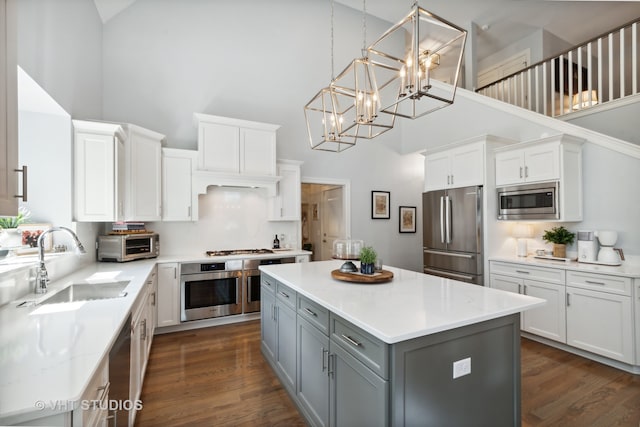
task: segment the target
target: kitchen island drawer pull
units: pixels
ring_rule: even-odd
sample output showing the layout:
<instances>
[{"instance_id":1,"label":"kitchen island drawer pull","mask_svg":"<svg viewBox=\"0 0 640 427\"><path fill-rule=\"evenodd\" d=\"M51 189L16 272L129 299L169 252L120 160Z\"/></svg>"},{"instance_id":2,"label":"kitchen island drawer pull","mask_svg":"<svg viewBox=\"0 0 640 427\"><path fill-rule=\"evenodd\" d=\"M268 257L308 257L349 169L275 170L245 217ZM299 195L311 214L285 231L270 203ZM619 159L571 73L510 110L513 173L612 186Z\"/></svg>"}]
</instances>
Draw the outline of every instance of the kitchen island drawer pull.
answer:
<instances>
[{"instance_id":1,"label":"kitchen island drawer pull","mask_svg":"<svg viewBox=\"0 0 640 427\"><path fill-rule=\"evenodd\" d=\"M585 283L597 285L606 286L606 283L602 282L589 280L585 280Z\"/></svg>"},{"instance_id":2,"label":"kitchen island drawer pull","mask_svg":"<svg viewBox=\"0 0 640 427\"><path fill-rule=\"evenodd\" d=\"M349 336L344 334L341 334L341 337L348 342L354 346L359 347L360 347L363 345Z\"/></svg>"},{"instance_id":3,"label":"kitchen island drawer pull","mask_svg":"<svg viewBox=\"0 0 640 427\"><path fill-rule=\"evenodd\" d=\"M520 270L516 270L517 273L524 274L530 274L530 271Z\"/></svg>"},{"instance_id":4,"label":"kitchen island drawer pull","mask_svg":"<svg viewBox=\"0 0 640 427\"><path fill-rule=\"evenodd\" d=\"M305 307L304 309L305 311L306 312L311 315L315 317L317 317L317 313L316 313L308 308Z\"/></svg>"},{"instance_id":5,"label":"kitchen island drawer pull","mask_svg":"<svg viewBox=\"0 0 640 427\"><path fill-rule=\"evenodd\" d=\"M278 293L286 298L290 298L290 296L286 293L282 291L278 291Z\"/></svg>"}]
</instances>

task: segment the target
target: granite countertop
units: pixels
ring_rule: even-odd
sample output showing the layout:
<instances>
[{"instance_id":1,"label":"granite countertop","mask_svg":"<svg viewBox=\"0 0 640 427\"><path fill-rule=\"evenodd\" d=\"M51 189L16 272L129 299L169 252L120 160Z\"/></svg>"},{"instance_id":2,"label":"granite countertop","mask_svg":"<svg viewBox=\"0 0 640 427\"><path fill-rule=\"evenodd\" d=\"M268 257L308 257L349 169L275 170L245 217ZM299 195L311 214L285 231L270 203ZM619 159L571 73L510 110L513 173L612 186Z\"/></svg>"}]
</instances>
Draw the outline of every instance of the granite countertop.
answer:
<instances>
[{"instance_id":1,"label":"granite countertop","mask_svg":"<svg viewBox=\"0 0 640 427\"><path fill-rule=\"evenodd\" d=\"M128 263L93 263L61 279L52 282L47 293L43 295L31 294L0 307L0 387L0 425L12 424L29 413L37 412L43 416L73 409L102 360L108 353L157 260L145 260ZM40 301L49 297L59 290L72 283L122 281L130 281L125 289L127 297L59 304L17 306L19 302L32 300ZM40 411L37 402L50 402L46 409ZM56 410L49 408L57 401L60 407Z\"/></svg>"},{"instance_id":2,"label":"granite countertop","mask_svg":"<svg viewBox=\"0 0 640 427\"><path fill-rule=\"evenodd\" d=\"M303 295L373 335L384 342L391 344L496 318L530 309L547 303L543 299L507 292L384 265L384 270L390 271L395 275L391 282L376 284L361 284L339 281L331 277L331 271L339 268L344 261L321 261L319 262L260 266L261 270Z\"/></svg>"},{"instance_id":3,"label":"granite countertop","mask_svg":"<svg viewBox=\"0 0 640 427\"><path fill-rule=\"evenodd\" d=\"M604 274L636 278L640 278L640 264L635 262L627 261L623 261L620 266L612 266L586 263L582 263L575 261L563 261L537 258L531 255L526 257L508 256L497 256L489 257L489 261L498 261L553 268L574 271Z\"/></svg>"}]
</instances>

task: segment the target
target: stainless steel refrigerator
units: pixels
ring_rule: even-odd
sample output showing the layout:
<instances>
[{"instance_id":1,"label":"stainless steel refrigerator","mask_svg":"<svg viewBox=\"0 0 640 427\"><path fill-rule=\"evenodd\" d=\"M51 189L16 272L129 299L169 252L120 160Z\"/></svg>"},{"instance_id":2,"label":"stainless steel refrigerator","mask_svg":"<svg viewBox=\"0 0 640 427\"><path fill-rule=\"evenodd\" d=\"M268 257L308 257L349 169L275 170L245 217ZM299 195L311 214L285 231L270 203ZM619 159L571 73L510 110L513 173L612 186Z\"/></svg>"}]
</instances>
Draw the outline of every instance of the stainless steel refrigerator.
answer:
<instances>
[{"instance_id":1,"label":"stainless steel refrigerator","mask_svg":"<svg viewBox=\"0 0 640 427\"><path fill-rule=\"evenodd\" d=\"M433 191L423 194L423 245L424 257L423 268L425 273L480 285L484 285L483 276L483 258L482 249L483 245L482 226L482 202L483 188L479 186Z\"/></svg>"}]
</instances>

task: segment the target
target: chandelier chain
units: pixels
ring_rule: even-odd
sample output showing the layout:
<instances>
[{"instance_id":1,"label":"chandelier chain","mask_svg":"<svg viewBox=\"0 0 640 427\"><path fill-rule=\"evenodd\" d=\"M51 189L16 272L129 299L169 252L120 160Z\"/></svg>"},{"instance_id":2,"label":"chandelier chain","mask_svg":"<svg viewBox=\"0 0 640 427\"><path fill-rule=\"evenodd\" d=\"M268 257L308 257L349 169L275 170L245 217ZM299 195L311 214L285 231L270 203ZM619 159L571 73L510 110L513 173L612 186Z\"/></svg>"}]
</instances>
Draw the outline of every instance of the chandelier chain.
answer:
<instances>
[{"instance_id":1,"label":"chandelier chain","mask_svg":"<svg viewBox=\"0 0 640 427\"><path fill-rule=\"evenodd\" d=\"M331 57L331 81L335 80L334 61L334 0L331 0L331 26L330 35Z\"/></svg>"},{"instance_id":2,"label":"chandelier chain","mask_svg":"<svg viewBox=\"0 0 640 427\"><path fill-rule=\"evenodd\" d=\"M366 20L366 0L363 0L363 18L362 16L363 24L363 42L362 51L366 50L366 37L367 33Z\"/></svg>"}]
</instances>

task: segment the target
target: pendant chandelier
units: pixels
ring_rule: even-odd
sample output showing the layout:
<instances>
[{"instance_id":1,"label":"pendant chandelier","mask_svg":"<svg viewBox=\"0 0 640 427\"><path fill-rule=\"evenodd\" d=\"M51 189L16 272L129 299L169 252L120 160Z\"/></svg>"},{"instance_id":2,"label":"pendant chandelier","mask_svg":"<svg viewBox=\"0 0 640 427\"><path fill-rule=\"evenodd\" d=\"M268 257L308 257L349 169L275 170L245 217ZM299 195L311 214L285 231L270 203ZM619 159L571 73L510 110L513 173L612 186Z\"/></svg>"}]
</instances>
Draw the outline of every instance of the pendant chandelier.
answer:
<instances>
[{"instance_id":1,"label":"pendant chandelier","mask_svg":"<svg viewBox=\"0 0 640 427\"><path fill-rule=\"evenodd\" d=\"M378 88L382 112L407 118L414 119L453 103L460 74L467 32L453 24L421 8L414 2L411 12L402 20L387 31L376 41L368 47L369 57L382 64L397 71L392 81L387 80Z\"/></svg>"},{"instance_id":2,"label":"pendant chandelier","mask_svg":"<svg viewBox=\"0 0 640 427\"><path fill-rule=\"evenodd\" d=\"M371 139L393 128L396 116L385 114L379 115L381 105L377 81L379 77L382 81L392 80L396 73L396 68L369 60L366 45L366 0L363 0L363 40L362 57L354 59L333 81L331 86L336 93L352 98L353 108L349 109L343 117L345 122L341 134L348 137Z\"/></svg>"},{"instance_id":3,"label":"pendant chandelier","mask_svg":"<svg viewBox=\"0 0 640 427\"><path fill-rule=\"evenodd\" d=\"M336 92L332 87L334 76L334 62L333 58L334 38L333 29L334 7L334 1L331 0L331 84L327 87L321 89L304 107L305 118L311 148L319 151L341 152L355 145L356 136L343 134L345 119L353 108L353 98L349 94Z\"/></svg>"}]
</instances>

